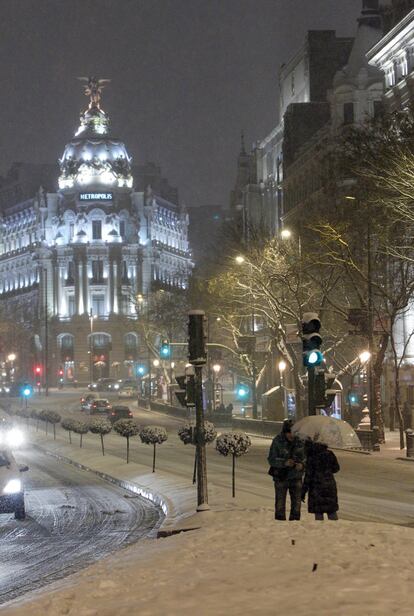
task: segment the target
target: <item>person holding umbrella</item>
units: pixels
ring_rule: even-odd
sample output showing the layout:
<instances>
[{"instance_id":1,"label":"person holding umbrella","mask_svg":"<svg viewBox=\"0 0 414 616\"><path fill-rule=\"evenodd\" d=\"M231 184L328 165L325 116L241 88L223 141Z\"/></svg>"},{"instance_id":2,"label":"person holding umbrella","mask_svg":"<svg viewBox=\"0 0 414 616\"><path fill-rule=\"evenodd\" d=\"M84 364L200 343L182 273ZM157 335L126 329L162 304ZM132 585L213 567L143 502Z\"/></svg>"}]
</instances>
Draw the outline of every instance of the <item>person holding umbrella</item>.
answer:
<instances>
[{"instance_id":1,"label":"person holding umbrella","mask_svg":"<svg viewBox=\"0 0 414 616\"><path fill-rule=\"evenodd\" d=\"M326 513L329 520L338 520L338 516L337 512L339 508L338 504L337 487L334 476L340 469L336 456L328 447L324 442L312 441L309 439L306 444L307 455L306 470L302 490L302 501L305 502L306 493L308 496L308 512L315 514L315 520L323 520Z\"/></svg>"}]
</instances>

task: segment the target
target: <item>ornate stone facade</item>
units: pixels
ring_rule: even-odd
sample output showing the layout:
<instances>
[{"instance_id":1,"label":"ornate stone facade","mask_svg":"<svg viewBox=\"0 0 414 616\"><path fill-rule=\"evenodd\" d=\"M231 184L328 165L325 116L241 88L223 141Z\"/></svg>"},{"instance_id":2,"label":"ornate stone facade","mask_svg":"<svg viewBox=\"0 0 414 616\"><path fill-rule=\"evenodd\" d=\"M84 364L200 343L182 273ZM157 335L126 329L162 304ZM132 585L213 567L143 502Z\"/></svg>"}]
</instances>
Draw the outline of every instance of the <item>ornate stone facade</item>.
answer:
<instances>
[{"instance_id":1,"label":"ornate stone facade","mask_svg":"<svg viewBox=\"0 0 414 616\"><path fill-rule=\"evenodd\" d=\"M60 162L59 191L53 193L40 189L37 195L25 201L3 207L0 235L0 305L5 313L13 313L16 307L39 322L34 348L38 361L46 364L45 351L47 347L49 383L54 383L61 370L65 381L87 382L99 376L127 377L135 375L135 365L140 354L140 343L137 327L136 298L138 294L148 298L154 288L186 289L192 264L187 236L188 214L179 206L155 194L149 186L143 191L135 192L130 158L123 142L111 135L109 117L100 107L101 81L91 79L88 84L91 101L88 108L81 116L80 126L74 137L66 146Z\"/></svg>"}]
</instances>

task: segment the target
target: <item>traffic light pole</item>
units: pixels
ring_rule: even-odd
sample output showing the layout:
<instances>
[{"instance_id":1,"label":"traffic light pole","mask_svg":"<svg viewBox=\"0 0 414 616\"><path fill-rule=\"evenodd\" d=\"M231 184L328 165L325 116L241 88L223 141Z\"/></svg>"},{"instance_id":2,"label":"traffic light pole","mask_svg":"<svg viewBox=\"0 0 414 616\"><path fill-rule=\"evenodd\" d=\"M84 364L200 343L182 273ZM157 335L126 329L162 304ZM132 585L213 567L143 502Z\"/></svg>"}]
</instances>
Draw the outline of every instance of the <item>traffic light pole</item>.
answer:
<instances>
[{"instance_id":1,"label":"traffic light pole","mask_svg":"<svg viewBox=\"0 0 414 616\"><path fill-rule=\"evenodd\" d=\"M308 367L308 415L311 416L316 415L315 402L315 395L314 397L315 389L315 367Z\"/></svg>"},{"instance_id":2,"label":"traffic light pole","mask_svg":"<svg viewBox=\"0 0 414 616\"><path fill-rule=\"evenodd\" d=\"M195 366L195 399L196 421L196 449L197 471L197 510L201 510L208 508L207 474L206 459L206 450L204 438L204 414L203 407L202 384L202 366Z\"/></svg>"}]
</instances>

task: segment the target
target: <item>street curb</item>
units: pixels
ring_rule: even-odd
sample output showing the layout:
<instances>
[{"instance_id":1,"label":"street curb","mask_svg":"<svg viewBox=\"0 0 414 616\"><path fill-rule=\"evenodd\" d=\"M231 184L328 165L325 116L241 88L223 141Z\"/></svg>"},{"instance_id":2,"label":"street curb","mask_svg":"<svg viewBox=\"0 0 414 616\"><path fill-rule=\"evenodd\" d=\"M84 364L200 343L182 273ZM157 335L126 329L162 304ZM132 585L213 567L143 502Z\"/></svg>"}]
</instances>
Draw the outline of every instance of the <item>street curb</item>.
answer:
<instances>
[{"instance_id":1,"label":"street curb","mask_svg":"<svg viewBox=\"0 0 414 616\"><path fill-rule=\"evenodd\" d=\"M65 463L73 465L77 468L94 474L106 482L111 483L128 491L142 497L156 505L162 510L164 517L157 530L157 526L154 527L154 531L157 531L157 537L165 537L177 533L174 528L161 529L167 521L171 524L171 512L173 505L164 497L156 492L152 492L145 488L127 480L122 480L111 476L106 473L93 469L83 464L61 455L50 451L37 444L33 443L32 446L39 449L48 455Z\"/></svg>"},{"instance_id":2,"label":"street curb","mask_svg":"<svg viewBox=\"0 0 414 616\"><path fill-rule=\"evenodd\" d=\"M410 457L397 457L394 459L408 462L414 462L414 458Z\"/></svg>"}]
</instances>

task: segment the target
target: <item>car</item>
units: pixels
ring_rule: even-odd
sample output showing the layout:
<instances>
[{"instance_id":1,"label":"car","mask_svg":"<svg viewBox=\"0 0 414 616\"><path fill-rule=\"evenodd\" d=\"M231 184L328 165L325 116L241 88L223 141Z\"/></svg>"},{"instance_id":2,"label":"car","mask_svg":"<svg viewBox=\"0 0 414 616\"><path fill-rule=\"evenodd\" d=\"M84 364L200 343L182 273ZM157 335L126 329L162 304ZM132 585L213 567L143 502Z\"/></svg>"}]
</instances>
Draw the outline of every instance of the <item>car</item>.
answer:
<instances>
[{"instance_id":1,"label":"car","mask_svg":"<svg viewBox=\"0 0 414 616\"><path fill-rule=\"evenodd\" d=\"M114 385L118 385L119 388L119 383L116 379L108 378L99 378L98 380L93 382L88 385L88 388L93 391L110 391L116 389Z\"/></svg>"},{"instance_id":2,"label":"car","mask_svg":"<svg viewBox=\"0 0 414 616\"><path fill-rule=\"evenodd\" d=\"M24 465L18 465L10 449L0 444L0 513L14 513L15 519L20 520L25 519L25 512L24 489L20 474L30 469Z\"/></svg>"},{"instance_id":3,"label":"car","mask_svg":"<svg viewBox=\"0 0 414 616\"><path fill-rule=\"evenodd\" d=\"M81 411L88 412L92 403L96 398L97 397L93 394L89 394L87 395L82 397L80 400Z\"/></svg>"},{"instance_id":4,"label":"car","mask_svg":"<svg viewBox=\"0 0 414 616\"><path fill-rule=\"evenodd\" d=\"M120 389L118 393L118 398L132 398L136 397L137 393L136 389L135 389L131 387L125 387L121 389Z\"/></svg>"},{"instance_id":5,"label":"car","mask_svg":"<svg viewBox=\"0 0 414 616\"><path fill-rule=\"evenodd\" d=\"M103 414L107 415L112 409L111 405L107 399L95 399L97 400L93 400L89 408L89 414Z\"/></svg>"},{"instance_id":6,"label":"car","mask_svg":"<svg viewBox=\"0 0 414 616\"><path fill-rule=\"evenodd\" d=\"M108 418L112 424L121 419L132 419L133 415L131 411L128 406L115 405L117 406L113 406L109 414L108 413Z\"/></svg>"},{"instance_id":7,"label":"car","mask_svg":"<svg viewBox=\"0 0 414 616\"><path fill-rule=\"evenodd\" d=\"M137 380L135 379L123 379L125 380L121 381L121 388L131 388L137 390L138 386L137 385Z\"/></svg>"}]
</instances>

